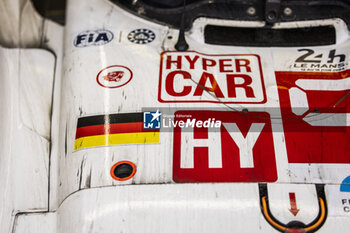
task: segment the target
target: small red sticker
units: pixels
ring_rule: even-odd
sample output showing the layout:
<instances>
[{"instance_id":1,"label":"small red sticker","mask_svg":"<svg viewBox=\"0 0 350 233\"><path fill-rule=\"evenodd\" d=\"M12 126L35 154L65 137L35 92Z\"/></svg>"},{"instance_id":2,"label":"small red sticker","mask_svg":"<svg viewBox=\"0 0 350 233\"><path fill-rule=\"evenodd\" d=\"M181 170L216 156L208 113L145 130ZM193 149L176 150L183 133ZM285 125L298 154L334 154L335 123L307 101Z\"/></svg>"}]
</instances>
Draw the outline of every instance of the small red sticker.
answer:
<instances>
[{"instance_id":1,"label":"small red sticker","mask_svg":"<svg viewBox=\"0 0 350 233\"><path fill-rule=\"evenodd\" d=\"M133 76L132 72L128 67L124 66L117 65L113 65L105 68L100 71L97 75L96 79L98 84L103 87L108 88L116 88L121 87L125 85L130 82Z\"/></svg>"}]
</instances>

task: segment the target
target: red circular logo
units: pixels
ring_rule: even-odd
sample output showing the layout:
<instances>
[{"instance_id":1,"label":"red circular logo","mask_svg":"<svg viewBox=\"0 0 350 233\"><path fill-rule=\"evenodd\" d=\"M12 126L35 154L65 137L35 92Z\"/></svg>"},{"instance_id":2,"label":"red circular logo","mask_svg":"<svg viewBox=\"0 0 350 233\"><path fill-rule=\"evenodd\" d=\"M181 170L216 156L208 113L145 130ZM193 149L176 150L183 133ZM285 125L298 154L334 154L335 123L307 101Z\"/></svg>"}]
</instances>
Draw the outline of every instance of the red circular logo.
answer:
<instances>
[{"instance_id":1,"label":"red circular logo","mask_svg":"<svg viewBox=\"0 0 350 233\"><path fill-rule=\"evenodd\" d=\"M132 72L128 67L119 65L112 65L114 66L109 66L101 70L97 75L96 79L98 84L103 87L108 88L116 88L121 87L125 85L130 82L133 76Z\"/></svg>"}]
</instances>

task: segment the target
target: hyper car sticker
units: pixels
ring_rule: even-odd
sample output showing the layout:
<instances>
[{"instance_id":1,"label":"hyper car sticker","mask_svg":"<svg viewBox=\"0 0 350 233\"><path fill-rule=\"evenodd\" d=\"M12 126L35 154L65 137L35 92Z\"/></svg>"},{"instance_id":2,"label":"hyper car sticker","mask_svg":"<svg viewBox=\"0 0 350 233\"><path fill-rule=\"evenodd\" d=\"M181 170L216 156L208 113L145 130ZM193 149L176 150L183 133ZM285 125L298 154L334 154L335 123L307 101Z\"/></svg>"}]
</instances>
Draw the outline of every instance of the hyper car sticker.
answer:
<instances>
[{"instance_id":1,"label":"hyper car sticker","mask_svg":"<svg viewBox=\"0 0 350 233\"><path fill-rule=\"evenodd\" d=\"M183 52L169 51L161 53L161 59L159 79L159 87L158 100L163 103L171 103L175 102L190 103L208 102L215 103L259 103L261 104L266 102L266 94L260 56L255 54L204 54L193 51Z\"/></svg>"}]
</instances>

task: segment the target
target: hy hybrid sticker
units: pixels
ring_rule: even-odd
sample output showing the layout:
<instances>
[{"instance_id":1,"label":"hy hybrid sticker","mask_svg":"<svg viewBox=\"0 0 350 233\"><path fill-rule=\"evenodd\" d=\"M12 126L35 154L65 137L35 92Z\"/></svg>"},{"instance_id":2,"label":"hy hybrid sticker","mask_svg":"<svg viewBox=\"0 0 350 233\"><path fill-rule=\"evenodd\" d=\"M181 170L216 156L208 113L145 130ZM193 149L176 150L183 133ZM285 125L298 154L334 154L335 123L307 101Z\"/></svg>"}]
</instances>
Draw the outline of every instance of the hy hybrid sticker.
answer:
<instances>
[{"instance_id":1,"label":"hy hybrid sticker","mask_svg":"<svg viewBox=\"0 0 350 233\"><path fill-rule=\"evenodd\" d=\"M101 70L98 74L96 78L98 84L103 87L108 88L117 88L125 85L130 82L133 76L132 72L128 67L124 66L117 65L113 65L105 68Z\"/></svg>"},{"instance_id":2,"label":"hy hybrid sticker","mask_svg":"<svg viewBox=\"0 0 350 233\"><path fill-rule=\"evenodd\" d=\"M106 44L113 40L114 35L113 34L111 31L102 29L104 30L90 30L79 33L79 35L77 35L74 41L74 45L77 47L85 47L95 45L95 46L102 45Z\"/></svg>"},{"instance_id":3,"label":"hy hybrid sticker","mask_svg":"<svg viewBox=\"0 0 350 233\"><path fill-rule=\"evenodd\" d=\"M175 121L189 121L195 120L203 122L214 118L222 123L219 128L213 127L203 127L197 124L185 130L179 125L174 126L173 159L173 180L180 183L193 182L273 182L277 180L277 171L270 117L269 113L259 112L252 112L246 113L227 111L187 111L184 110L175 112Z\"/></svg>"}]
</instances>

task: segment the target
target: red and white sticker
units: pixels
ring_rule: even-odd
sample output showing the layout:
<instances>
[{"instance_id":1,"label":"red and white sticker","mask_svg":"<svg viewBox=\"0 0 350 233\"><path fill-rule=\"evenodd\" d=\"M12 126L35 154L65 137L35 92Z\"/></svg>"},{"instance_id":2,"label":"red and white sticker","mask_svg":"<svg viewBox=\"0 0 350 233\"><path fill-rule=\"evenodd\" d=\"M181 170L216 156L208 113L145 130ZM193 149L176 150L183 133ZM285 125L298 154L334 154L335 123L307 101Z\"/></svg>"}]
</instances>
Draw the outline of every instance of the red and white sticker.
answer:
<instances>
[{"instance_id":1,"label":"red and white sticker","mask_svg":"<svg viewBox=\"0 0 350 233\"><path fill-rule=\"evenodd\" d=\"M105 68L101 70L98 74L96 78L98 84L103 87L108 88L116 88L121 87L125 85L130 82L133 76L132 72L128 67L119 65L114 65Z\"/></svg>"},{"instance_id":2,"label":"red and white sticker","mask_svg":"<svg viewBox=\"0 0 350 233\"><path fill-rule=\"evenodd\" d=\"M217 128L200 128L196 127L183 129L179 127L174 127L173 160L173 180L176 182L273 182L277 180L277 172L270 117L266 112L250 112L245 114L240 112L224 111L177 111L175 114L175 122L182 120L184 121L188 120L204 121L215 118L216 121L221 121L221 127Z\"/></svg>"},{"instance_id":3,"label":"red and white sticker","mask_svg":"<svg viewBox=\"0 0 350 233\"><path fill-rule=\"evenodd\" d=\"M285 137L289 163L349 163L350 159L350 97L349 93L350 87L350 69L339 73L293 72L276 72L276 76L279 92Z\"/></svg>"},{"instance_id":4,"label":"red and white sticker","mask_svg":"<svg viewBox=\"0 0 350 233\"><path fill-rule=\"evenodd\" d=\"M161 102L209 102L240 103L266 103L266 98L262 68L259 56L254 54L223 54L207 55L192 51L188 52L180 52L168 51L161 54L161 61L158 100Z\"/></svg>"}]
</instances>

